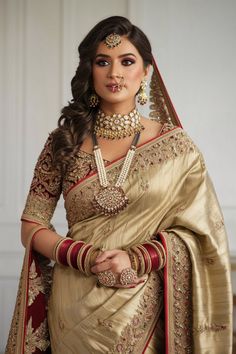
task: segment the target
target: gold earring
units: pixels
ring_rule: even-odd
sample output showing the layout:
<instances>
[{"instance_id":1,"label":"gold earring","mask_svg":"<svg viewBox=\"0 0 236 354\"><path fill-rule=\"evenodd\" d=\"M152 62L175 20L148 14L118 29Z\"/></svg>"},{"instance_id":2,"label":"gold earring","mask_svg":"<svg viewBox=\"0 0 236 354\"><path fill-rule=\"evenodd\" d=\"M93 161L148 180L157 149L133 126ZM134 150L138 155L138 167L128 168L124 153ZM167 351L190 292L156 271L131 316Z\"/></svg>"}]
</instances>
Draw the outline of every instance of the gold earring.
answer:
<instances>
[{"instance_id":1,"label":"gold earring","mask_svg":"<svg viewBox=\"0 0 236 354\"><path fill-rule=\"evenodd\" d=\"M142 105L146 104L148 99L148 97L145 90L147 86L147 82L146 79L143 79L141 83L139 91L137 97L138 103L140 103Z\"/></svg>"},{"instance_id":2,"label":"gold earring","mask_svg":"<svg viewBox=\"0 0 236 354\"><path fill-rule=\"evenodd\" d=\"M96 93L92 93L89 98L89 107L93 108L97 106L99 102L99 99Z\"/></svg>"}]
</instances>

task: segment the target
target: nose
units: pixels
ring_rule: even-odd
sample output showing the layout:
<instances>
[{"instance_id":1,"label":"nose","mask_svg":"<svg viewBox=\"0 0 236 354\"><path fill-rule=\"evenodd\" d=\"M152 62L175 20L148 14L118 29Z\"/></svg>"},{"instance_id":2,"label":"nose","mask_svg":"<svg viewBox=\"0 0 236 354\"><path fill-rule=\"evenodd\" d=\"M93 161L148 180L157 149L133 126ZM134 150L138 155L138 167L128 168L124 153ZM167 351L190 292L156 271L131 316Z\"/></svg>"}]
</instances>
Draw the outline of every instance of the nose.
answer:
<instances>
[{"instance_id":1,"label":"nose","mask_svg":"<svg viewBox=\"0 0 236 354\"><path fill-rule=\"evenodd\" d=\"M123 77L120 69L118 65L114 63L110 66L110 70L108 72L108 78L116 79L117 78L121 78Z\"/></svg>"}]
</instances>

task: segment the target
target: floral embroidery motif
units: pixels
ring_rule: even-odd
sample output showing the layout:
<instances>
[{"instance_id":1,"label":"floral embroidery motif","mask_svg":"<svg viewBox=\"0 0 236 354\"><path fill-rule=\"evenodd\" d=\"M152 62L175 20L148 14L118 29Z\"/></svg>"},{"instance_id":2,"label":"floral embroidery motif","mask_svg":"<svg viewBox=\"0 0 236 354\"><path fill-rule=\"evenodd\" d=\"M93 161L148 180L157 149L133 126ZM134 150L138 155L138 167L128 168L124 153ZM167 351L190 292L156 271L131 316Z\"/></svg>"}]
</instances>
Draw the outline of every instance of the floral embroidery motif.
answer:
<instances>
[{"instance_id":1,"label":"floral embroidery motif","mask_svg":"<svg viewBox=\"0 0 236 354\"><path fill-rule=\"evenodd\" d=\"M170 109L166 104L166 100L164 96L159 82L156 74L153 72L152 78L150 86L150 102L153 102L150 106L151 111L150 116L151 117L156 120L162 123L166 123L167 122L171 124L173 122L174 118L171 119L170 114ZM174 116L174 114L171 115ZM177 120L176 123L178 123Z\"/></svg>"},{"instance_id":2,"label":"floral embroidery motif","mask_svg":"<svg viewBox=\"0 0 236 354\"><path fill-rule=\"evenodd\" d=\"M60 171L57 169L52 167L52 133L49 137L38 159L35 169L33 179L31 185L30 190L23 213L30 216L35 219L44 223L48 224L52 216L54 211L61 192L61 178Z\"/></svg>"},{"instance_id":3,"label":"floral embroidery motif","mask_svg":"<svg viewBox=\"0 0 236 354\"><path fill-rule=\"evenodd\" d=\"M38 328L34 329L32 326L32 317L30 317L30 318L27 325L26 331L25 350L24 354L29 354L33 353L38 349L42 351L46 351L46 350L50 344L50 342L49 341L45 339L48 331L47 328L46 319L42 322Z\"/></svg>"},{"instance_id":4,"label":"floral embroidery motif","mask_svg":"<svg viewBox=\"0 0 236 354\"><path fill-rule=\"evenodd\" d=\"M222 325L214 323L209 325L206 324L198 326L195 330L196 331L202 333L208 331L218 332L223 330L227 329L227 326L226 325Z\"/></svg>"},{"instance_id":5,"label":"floral embroidery motif","mask_svg":"<svg viewBox=\"0 0 236 354\"><path fill-rule=\"evenodd\" d=\"M109 328L108 329L113 327L113 324L111 320L105 320L107 319L102 320L98 319L98 324L105 327L105 328Z\"/></svg>"},{"instance_id":6,"label":"floral embroidery motif","mask_svg":"<svg viewBox=\"0 0 236 354\"><path fill-rule=\"evenodd\" d=\"M113 347L109 354L121 353L124 354L133 353L137 352L137 347L145 334L150 328L151 324L155 321L154 314L159 315L162 307L163 299L163 287L162 283L161 278L157 273L154 272L150 274L150 277L144 293L140 301L138 309L136 315L134 315L130 323L124 328L118 341Z\"/></svg>"},{"instance_id":7,"label":"floral embroidery motif","mask_svg":"<svg viewBox=\"0 0 236 354\"><path fill-rule=\"evenodd\" d=\"M13 316L9 334L5 353L8 354L15 354L17 349L16 346L17 334L19 326L20 312L20 307L22 296L22 288L23 270L19 281L19 285L17 294L16 303Z\"/></svg>"},{"instance_id":8,"label":"floral embroidery motif","mask_svg":"<svg viewBox=\"0 0 236 354\"><path fill-rule=\"evenodd\" d=\"M29 276L29 283L28 302L28 306L31 306L36 298L40 292L43 293L44 293L44 288L42 284L42 280L40 276L38 276L38 274L36 270L36 266L34 261L33 261L30 267Z\"/></svg>"},{"instance_id":9,"label":"floral embroidery motif","mask_svg":"<svg viewBox=\"0 0 236 354\"><path fill-rule=\"evenodd\" d=\"M178 237L171 233L167 236L171 239L172 249L171 251L172 255L172 269L173 277L174 299L174 316L175 320L174 325L175 330L174 331L175 337L174 341L175 345L175 353L181 354L192 353L192 308L191 281L191 262L188 250L183 241Z\"/></svg>"}]
</instances>

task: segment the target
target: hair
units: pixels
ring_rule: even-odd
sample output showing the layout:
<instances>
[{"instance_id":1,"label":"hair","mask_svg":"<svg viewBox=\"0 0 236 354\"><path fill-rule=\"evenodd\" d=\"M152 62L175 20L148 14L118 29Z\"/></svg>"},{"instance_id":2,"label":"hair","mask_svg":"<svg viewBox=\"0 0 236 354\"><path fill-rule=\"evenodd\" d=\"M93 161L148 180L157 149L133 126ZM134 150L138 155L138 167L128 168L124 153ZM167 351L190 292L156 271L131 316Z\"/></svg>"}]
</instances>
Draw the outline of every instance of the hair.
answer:
<instances>
[{"instance_id":1,"label":"hair","mask_svg":"<svg viewBox=\"0 0 236 354\"><path fill-rule=\"evenodd\" d=\"M58 121L58 126L53 135L52 147L53 151L53 163L64 171L71 160L79 150L84 140L92 131L98 109L97 107L93 108L89 107L89 97L94 91L93 90L92 66L99 43L104 41L107 35L114 33L127 37L130 42L136 47L142 58L145 66L152 63L152 54L150 42L144 33L137 27L130 22L127 18L119 16L112 16L101 21L93 27L80 44L78 48L79 56L79 64L75 74L71 81L72 99L61 111L61 115Z\"/></svg>"}]
</instances>

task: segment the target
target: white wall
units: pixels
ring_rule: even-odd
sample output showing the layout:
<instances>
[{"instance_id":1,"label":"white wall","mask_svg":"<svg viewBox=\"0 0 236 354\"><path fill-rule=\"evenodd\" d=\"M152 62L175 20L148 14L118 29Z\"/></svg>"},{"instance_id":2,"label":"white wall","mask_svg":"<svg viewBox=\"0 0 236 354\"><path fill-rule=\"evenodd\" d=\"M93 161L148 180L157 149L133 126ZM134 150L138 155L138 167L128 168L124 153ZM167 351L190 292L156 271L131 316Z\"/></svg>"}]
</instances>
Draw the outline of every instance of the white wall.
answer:
<instances>
[{"instance_id":1,"label":"white wall","mask_svg":"<svg viewBox=\"0 0 236 354\"><path fill-rule=\"evenodd\" d=\"M235 160L236 143L233 137L236 127L236 118L234 110L236 67L235 63L236 45L235 37L236 33L236 2L232 0L122 0L117 1L105 0L49 0L0 0L0 105L1 109L0 122L0 186L0 282L0 352L4 348L14 301L23 252L19 239L19 219L32 176L32 172L35 161L49 131L55 127L61 107L70 99L70 81L77 65L77 45L94 23L107 16L117 14L129 17L147 33L150 39L166 84L184 126L203 151L223 209L228 230L232 255L236 255L236 242L234 236L236 232L236 217ZM63 208L61 203L55 217L56 224L62 232L65 228Z\"/></svg>"}]
</instances>

